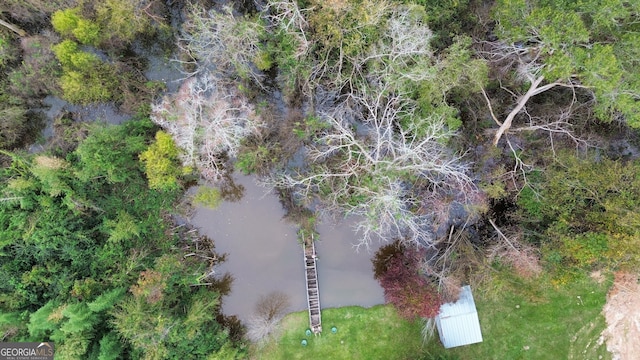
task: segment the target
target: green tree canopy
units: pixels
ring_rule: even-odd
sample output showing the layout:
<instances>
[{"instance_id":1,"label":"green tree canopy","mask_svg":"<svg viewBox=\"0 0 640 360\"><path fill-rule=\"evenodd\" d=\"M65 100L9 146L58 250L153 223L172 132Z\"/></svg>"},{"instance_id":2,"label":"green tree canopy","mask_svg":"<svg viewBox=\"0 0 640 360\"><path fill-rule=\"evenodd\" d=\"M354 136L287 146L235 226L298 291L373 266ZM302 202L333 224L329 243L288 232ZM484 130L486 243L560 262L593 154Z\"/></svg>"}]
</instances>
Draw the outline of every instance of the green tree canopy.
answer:
<instances>
[{"instance_id":1,"label":"green tree canopy","mask_svg":"<svg viewBox=\"0 0 640 360\"><path fill-rule=\"evenodd\" d=\"M611 269L626 268L636 268L640 263L640 244L638 240L640 232L640 176L639 178L640 165L637 161L625 162L590 157L582 159L566 154L560 154L558 161L550 165L541 176L535 176L537 187L541 190L537 194L529 188L525 188L518 201L526 213L527 223L535 229L534 234L545 234L541 239L548 259L557 262L563 267L575 267L583 269L606 267Z\"/></svg>"},{"instance_id":2,"label":"green tree canopy","mask_svg":"<svg viewBox=\"0 0 640 360\"><path fill-rule=\"evenodd\" d=\"M517 55L519 63L518 72L532 77L528 80L533 83L533 78L543 77L550 82L570 86L581 86L592 92L596 101L595 112L600 119L607 122L621 118L634 128L640 128L640 79L637 75L640 70L639 54L640 24L636 19L640 8L638 1L616 0L557 1L523 0L497 0L494 7L494 16L497 21L497 35L506 44L500 51L502 56Z\"/></svg>"},{"instance_id":3,"label":"green tree canopy","mask_svg":"<svg viewBox=\"0 0 640 360\"><path fill-rule=\"evenodd\" d=\"M165 220L179 193L168 189L160 192L149 188L139 158L156 129L148 119L130 121L120 126L93 127L89 136L65 158L42 154L11 154L12 164L0 171L0 280L0 328L13 340L40 341L49 339L56 342L56 353L63 359L101 359L142 358L153 354L147 347L158 343L156 358L203 358L221 350L233 354L227 331L217 322L220 295L212 285L200 283L209 264L192 257L183 257L182 248L197 252L201 250L189 248L194 240L178 247L181 236L170 231ZM214 251L209 239L201 248ZM126 314L126 321L119 319L120 314ZM143 339L156 341L147 344Z\"/></svg>"}]
</instances>

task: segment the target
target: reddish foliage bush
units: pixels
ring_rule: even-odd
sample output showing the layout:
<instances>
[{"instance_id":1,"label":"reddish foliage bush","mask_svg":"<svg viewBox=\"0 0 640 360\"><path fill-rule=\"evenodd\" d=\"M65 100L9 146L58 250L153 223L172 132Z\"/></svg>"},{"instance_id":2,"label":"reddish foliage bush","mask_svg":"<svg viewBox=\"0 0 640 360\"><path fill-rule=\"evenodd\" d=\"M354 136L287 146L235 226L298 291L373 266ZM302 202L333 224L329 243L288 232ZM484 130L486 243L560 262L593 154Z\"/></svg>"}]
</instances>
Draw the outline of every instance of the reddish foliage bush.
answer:
<instances>
[{"instance_id":1,"label":"reddish foliage bush","mask_svg":"<svg viewBox=\"0 0 640 360\"><path fill-rule=\"evenodd\" d=\"M376 256L376 261L384 261L384 265L374 262L374 266L379 270L385 271L377 271L376 278L384 289L385 302L392 304L398 311L401 316L408 319L412 319L416 317L429 318L435 317L438 313L442 300L435 286L420 271L419 263L423 253L412 248L401 251L386 251L384 246L378 252L393 256ZM397 243L387 245L397 247Z\"/></svg>"}]
</instances>

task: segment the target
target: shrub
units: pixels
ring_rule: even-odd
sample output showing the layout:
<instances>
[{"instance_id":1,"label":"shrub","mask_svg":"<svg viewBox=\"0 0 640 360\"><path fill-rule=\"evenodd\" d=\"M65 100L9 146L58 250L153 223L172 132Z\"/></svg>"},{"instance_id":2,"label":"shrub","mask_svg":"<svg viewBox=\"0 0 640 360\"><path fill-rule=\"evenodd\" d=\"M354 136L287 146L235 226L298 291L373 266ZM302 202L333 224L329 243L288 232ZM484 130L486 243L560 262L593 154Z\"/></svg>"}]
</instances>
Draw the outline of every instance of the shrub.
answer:
<instances>
[{"instance_id":1,"label":"shrub","mask_svg":"<svg viewBox=\"0 0 640 360\"><path fill-rule=\"evenodd\" d=\"M97 45L100 41L101 28L95 23L89 20L84 19L80 19L77 24L77 27L73 30L73 34L78 41L83 44Z\"/></svg>"},{"instance_id":2,"label":"shrub","mask_svg":"<svg viewBox=\"0 0 640 360\"><path fill-rule=\"evenodd\" d=\"M290 305L289 297L285 294L280 292L272 292L265 296L262 296L256 304L254 316L249 320L248 324L247 337L254 342L262 341L275 331L277 326L282 318L286 313Z\"/></svg>"},{"instance_id":3,"label":"shrub","mask_svg":"<svg viewBox=\"0 0 640 360\"><path fill-rule=\"evenodd\" d=\"M87 104L93 102L100 102L112 100L117 100L122 96L115 91L120 87L120 79L114 66L110 64L102 63L96 55L80 50L78 44L71 40L65 40L60 43L52 47L53 50L63 67L63 73L59 80L59 85L63 92L63 98L73 103Z\"/></svg>"},{"instance_id":4,"label":"shrub","mask_svg":"<svg viewBox=\"0 0 640 360\"><path fill-rule=\"evenodd\" d=\"M56 11L52 16L51 22L55 30L60 34L66 37L73 37L83 44L96 45L100 42L101 28L94 22L81 16L79 8L71 8L69 9Z\"/></svg>"},{"instance_id":5,"label":"shrub","mask_svg":"<svg viewBox=\"0 0 640 360\"><path fill-rule=\"evenodd\" d=\"M103 45L119 48L134 41L141 38L155 36L157 40L163 41L160 37L169 37L172 31L170 26L167 22L168 16L168 9L163 1L104 0L99 2L95 7L96 13L95 20L105 32Z\"/></svg>"},{"instance_id":6,"label":"shrub","mask_svg":"<svg viewBox=\"0 0 640 360\"><path fill-rule=\"evenodd\" d=\"M420 261L424 253L413 248L402 247L397 240L395 243L382 247L377 253L374 260L375 276L384 290L385 301L393 305L398 311L401 316L407 319L413 319L417 317L426 318L435 317L438 313L442 300L435 287L420 270Z\"/></svg>"},{"instance_id":7,"label":"shrub","mask_svg":"<svg viewBox=\"0 0 640 360\"><path fill-rule=\"evenodd\" d=\"M10 37L6 36L2 33L0 33L0 69L1 69L18 58L18 50L14 44L11 41Z\"/></svg>"},{"instance_id":8,"label":"shrub","mask_svg":"<svg viewBox=\"0 0 640 360\"><path fill-rule=\"evenodd\" d=\"M94 70L96 71L84 72L72 70L68 70L60 77L60 86L63 92L63 98L71 103L88 104L94 102L105 102L113 99L115 89L119 86L117 76L108 65L104 64Z\"/></svg>"},{"instance_id":9,"label":"shrub","mask_svg":"<svg viewBox=\"0 0 640 360\"><path fill-rule=\"evenodd\" d=\"M162 131L157 131L155 138L155 142L148 147L140 156L140 160L143 162L149 183L149 187L153 189L166 190L176 189L178 186L178 177L181 173L181 170L178 159L179 150L170 135Z\"/></svg>"},{"instance_id":10,"label":"shrub","mask_svg":"<svg viewBox=\"0 0 640 360\"><path fill-rule=\"evenodd\" d=\"M530 187L524 187L520 193L518 197L517 202L518 206L524 210L533 220L541 220L543 211L541 202L538 194Z\"/></svg>"},{"instance_id":11,"label":"shrub","mask_svg":"<svg viewBox=\"0 0 640 360\"><path fill-rule=\"evenodd\" d=\"M639 207L640 199L640 180L637 175L640 168L640 162L634 161L625 162L602 159L595 161L590 158L580 159L570 154L558 154L557 162L548 167L535 186L540 188L540 196L536 197L525 188L521 193L518 203L534 221L529 225L535 228L530 233L545 235L541 238L546 260L552 260L553 265L571 267L573 271L591 270L595 267L637 267L640 257L636 225L640 223Z\"/></svg>"},{"instance_id":12,"label":"shrub","mask_svg":"<svg viewBox=\"0 0 640 360\"><path fill-rule=\"evenodd\" d=\"M22 60L19 66L14 67L7 77L9 81L9 89L11 93L24 98L34 98L44 96L52 93L58 91L58 76L60 72L60 67L59 62L52 50L52 44L57 41L56 35L49 32L43 32L43 35L34 36L22 38L20 42L20 47L22 51Z\"/></svg>"},{"instance_id":13,"label":"shrub","mask_svg":"<svg viewBox=\"0 0 640 360\"><path fill-rule=\"evenodd\" d=\"M96 65L99 61L98 56L80 50L77 43L71 40L65 40L55 45L51 48L63 67L78 69L84 72L89 71L90 68Z\"/></svg>"},{"instance_id":14,"label":"shrub","mask_svg":"<svg viewBox=\"0 0 640 360\"><path fill-rule=\"evenodd\" d=\"M16 144L22 137L26 129L25 123L27 119L26 116L26 109L19 106L12 106L2 109L0 107L0 148L10 148Z\"/></svg>"},{"instance_id":15,"label":"shrub","mask_svg":"<svg viewBox=\"0 0 640 360\"><path fill-rule=\"evenodd\" d=\"M257 68L263 71L267 71L267 70L271 69L274 63L270 53L269 52L264 50L260 50L254 58L253 61Z\"/></svg>"},{"instance_id":16,"label":"shrub","mask_svg":"<svg viewBox=\"0 0 640 360\"><path fill-rule=\"evenodd\" d=\"M80 19L79 9L75 8L71 8L69 9L56 11L51 18L51 22L54 29L59 33L64 36L72 36L74 30L78 27L78 23Z\"/></svg>"},{"instance_id":17,"label":"shrub","mask_svg":"<svg viewBox=\"0 0 640 360\"><path fill-rule=\"evenodd\" d=\"M73 64L72 58L74 54L78 52L78 45L75 41L69 40L65 40L51 47L53 51L62 66L72 66Z\"/></svg>"},{"instance_id":18,"label":"shrub","mask_svg":"<svg viewBox=\"0 0 640 360\"><path fill-rule=\"evenodd\" d=\"M570 259L572 264L580 268L588 268L599 263L605 258L608 248L608 240L606 235L602 234L589 232L584 234L579 234L575 236L566 236L561 239L561 248L563 253Z\"/></svg>"},{"instance_id":19,"label":"shrub","mask_svg":"<svg viewBox=\"0 0 640 360\"><path fill-rule=\"evenodd\" d=\"M251 149L246 149L238 154L237 160L235 164L235 168L241 172L246 175L257 172L262 169L266 168L266 165L270 163L271 157L272 155L267 147L263 146L258 146Z\"/></svg>"}]
</instances>

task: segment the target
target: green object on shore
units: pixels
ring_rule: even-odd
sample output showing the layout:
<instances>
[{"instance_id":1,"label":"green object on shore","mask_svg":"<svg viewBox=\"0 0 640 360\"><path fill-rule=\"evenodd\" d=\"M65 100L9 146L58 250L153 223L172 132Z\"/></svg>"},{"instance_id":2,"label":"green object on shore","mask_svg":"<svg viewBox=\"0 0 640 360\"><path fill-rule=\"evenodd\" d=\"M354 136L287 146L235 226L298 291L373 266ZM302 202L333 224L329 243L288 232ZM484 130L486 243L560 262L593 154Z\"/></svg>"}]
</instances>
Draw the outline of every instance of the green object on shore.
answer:
<instances>
[{"instance_id":1,"label":"green object on shore","mask_svg":"<svg viewBox=\"0 0 640 360\"><path fill-rule=\"evenodd\" d=\"M331 332L335 334L336 332L337 334L337 329L338 331L337 327L333 326L332 328L331 326Z\"/></svg>"},{"instance_id":2,"label":"green object on shore","mask_svg":"<svg viewBox=\"0 0 640 360\"><path fill-rule=\"evenodd\" d=\"M301 341L301 345L303 346L307 346L307 341L308 340L304 339Z\"/></svg>"}]
</instances>

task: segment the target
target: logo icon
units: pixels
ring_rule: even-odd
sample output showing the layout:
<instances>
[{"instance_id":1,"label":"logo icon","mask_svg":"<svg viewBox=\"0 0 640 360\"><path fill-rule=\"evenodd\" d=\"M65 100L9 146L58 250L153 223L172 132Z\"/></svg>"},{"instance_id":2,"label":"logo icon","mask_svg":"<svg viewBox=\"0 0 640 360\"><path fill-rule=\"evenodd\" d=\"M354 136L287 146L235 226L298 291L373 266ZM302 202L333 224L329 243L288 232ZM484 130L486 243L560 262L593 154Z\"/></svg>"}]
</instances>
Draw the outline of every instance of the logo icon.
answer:
<instances>
[{"instance_id":1,"label":"logo icon","mask_svg":"<svg viewBox=\"0 0 640 360\"><path fill-rule=\"evenodd\" d=\"M53 350L52 344L51 346L48 342L43 342L41 343L37 346L37 350L38 349L42 347L46 347L46 348L51 350L52 352Z\"/></svg>"}]
</instances>

